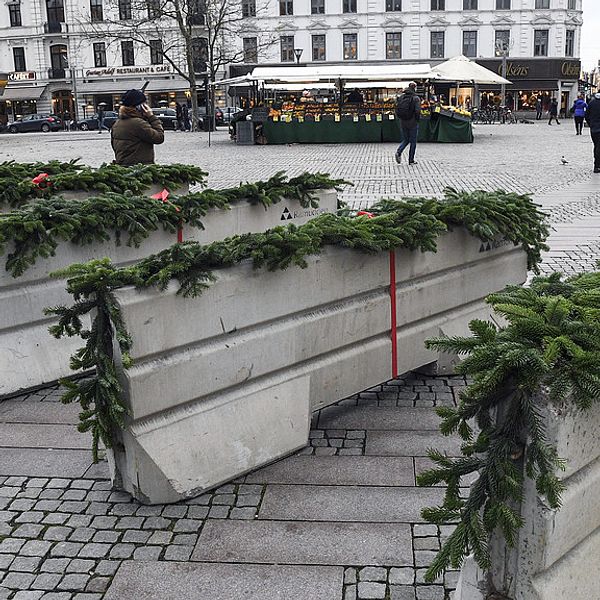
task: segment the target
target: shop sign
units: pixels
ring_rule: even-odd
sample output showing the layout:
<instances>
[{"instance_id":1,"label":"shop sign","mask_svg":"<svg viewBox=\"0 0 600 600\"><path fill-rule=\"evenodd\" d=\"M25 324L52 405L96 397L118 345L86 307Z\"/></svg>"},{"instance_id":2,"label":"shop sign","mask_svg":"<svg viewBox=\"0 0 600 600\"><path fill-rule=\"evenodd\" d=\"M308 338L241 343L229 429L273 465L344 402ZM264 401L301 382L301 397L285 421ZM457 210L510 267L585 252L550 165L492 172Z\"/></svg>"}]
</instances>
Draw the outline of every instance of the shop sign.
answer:
<instances>
[{"instance_id":1,"label":"shop sign","mask_svg":"<svg viewBox=\"0 0 600 600\"><path fill-rule=\"evenodd\" d=\"M171 73L172 69L171 65L165 64L163 65L133 66L100 68L88 69L84 71L84 77L112 77L122 75L150 75Z\"/></svg>"},{"instance_id":2,"label":"shop sign","mask_svg":"<svg viewBox=\"0 0 600 600\"><path fill-rule=\"evenodd\" d=\"M26 72L10 72L8 75L8 81L14 81L35 80L36 78L36 72L30 72L24 71Z\"/></svg>"},{"instance_id":3,"label":"shop sign","mask_svg":"<svg viewBox=\"0 0 600 600\"><path fill-rule=\"evenodd\" d=\"M510 57L507 61L507 68L506 75L508 79L517 81L521 79L566 79L575 80L579 78L581 69L581 64L579 60L550 59L517 59L511 60ZM476 62L492 71L502 75L502 60L477 60Z\"/></svg>"}]
</instances>

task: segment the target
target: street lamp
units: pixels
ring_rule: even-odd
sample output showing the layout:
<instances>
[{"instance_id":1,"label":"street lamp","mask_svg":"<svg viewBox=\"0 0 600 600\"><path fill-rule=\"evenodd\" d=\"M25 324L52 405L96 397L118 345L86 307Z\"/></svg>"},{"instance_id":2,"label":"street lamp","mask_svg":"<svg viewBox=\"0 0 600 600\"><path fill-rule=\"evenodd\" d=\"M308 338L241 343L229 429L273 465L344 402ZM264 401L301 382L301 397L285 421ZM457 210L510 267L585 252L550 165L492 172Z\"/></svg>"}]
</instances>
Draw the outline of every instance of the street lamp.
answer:
<instances>
[{"instance_id":1,"label":"street lamp","mask_svg":"<svg viewBox=\"0 0 600 600\"><path fill-rule=\"evenodd\" d=\"M496 40L496 56L502 57L502 69L501 76L506 80L507 72L507 58L514 43L512 39L504 40ZM501 106L506 106L506 85L502 82L501 89Z\"/></svg>"},{"instance_id":2,"label":"street lamp","mask_svg":"<svg viewBox=\"0 0 600 600\"><path fill-rule=\"evenodd\" d=\"M300 64L300 59L302 55L303 51L303 49L301 48L294 48L294 54L297 61L297 64Z\"/></svg>"}]
</instances>

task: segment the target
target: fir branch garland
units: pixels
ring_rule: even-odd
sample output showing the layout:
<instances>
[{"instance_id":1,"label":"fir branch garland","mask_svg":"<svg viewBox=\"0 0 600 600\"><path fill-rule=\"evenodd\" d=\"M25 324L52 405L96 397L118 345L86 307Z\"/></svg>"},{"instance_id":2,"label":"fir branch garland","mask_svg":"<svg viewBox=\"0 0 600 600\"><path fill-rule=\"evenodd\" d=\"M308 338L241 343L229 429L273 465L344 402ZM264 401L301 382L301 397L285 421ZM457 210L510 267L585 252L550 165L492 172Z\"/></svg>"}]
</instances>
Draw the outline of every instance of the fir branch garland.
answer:
<instances>
[{"instance_id":1,"label":"fir branch garland","mask_svg":"<svg viewBox=\"0 0 600 600\"><path fill-rule=\"evenodd\" d=\"M316 190L338 188L347 181L331 179L327 174L304 174L288 180L284 173L280 172L267 180L224 190L205 189L201 192L180 196L173 196L171 203L163 203L147 197L126 193L122 194L107 192L101 196L80 200L69 200L56 196L41 199L8 213L0 214L0 256L4 253L9 243L13 244L11 252L7 255L6 268L14 277L19 277L40 258L52 257L60 241L67 241L80 245L106 241L114 234L119 244L124 233L127 237L126 244L137 246L154 231L161 229L175 234L180 223L203 229L202 219L211 208L229 209L232 203L244 200L254 204L259 202L266 207L286 199L297 200L305 207L319 205L314 194ZM173 178L172 174L167 171L160 177Z\"/></svg>"},{"instance_id":2,"label":"fir branch garland","mask_svg":"<svg viewBox=\"0 0 600 600\"><path fill-rule=\"evenodd\" d=\"M86 345L78 351L72 362L73 370L97 368L96 377L84 382L70 382L64 402L78 401L82 407L82 426L91 429L96 445L99 438L110 448L110 431L122 427L123 407L116 372L111 365L113 357L105 338L113 329L125 358L124 367L129 363L128 352L132 343L114 300L113 291L127 285L165 289L173 279L179 282L179 295L196 297L214 280L214 269L226 268L250 259L255 268L285 269L292 265L307 267L306 257L318 254L327 246L344 247L371 254L398 248L436 252L438 237L448 230L448 225L460 225L461 202L457 199L453 210L445 212L438 206L445 203L435 200L411 200L393 204L386 213L383 204L378 207L379 214L372 219L344 215L324 214L301 226L290 225L277 227L266 232L236 236L204 246L193 241L177 244L130 267L117 269L107 259L74 265L54 275L68 278L67 289L75 298L74 306L49 308L45 313L59 316L59 322L50 332L57 337L79 335ZM543 247L545 229L536 222L544 217L526 196L515 200L515 213L530 212L536 225L531 231L522 230L533 248ZM517 243L522 243L514 229L514 219L498 221L497 230ZM98 312L89 331L82 328L82 316L95 308ZM482 524L473 517L473 530L482 531ZM459 489L456 477L452 483L452 489Z\"/></svg>"},{"instance_id":3,"label":"fir branch garland","mask_svg":"<svg viewBox=\"0 0 600 600\"><path fill-rule=\"evenodd\" d=\"M423 510L423 516L428 522L438 524L457 522L457 526L427 571L426 580L432 583L447 567L458 568L472 551L480 567L486 570L491 566L487 540L494 531L500 530L509 546L514 546L523 520L515 508L523 497L523 473L535 481L538 493L545 496L550 507L559 509L564 486L557 474L565 465L548 443L540 414L539 400L546 395L555 404L571 402L581 409L589 409L600 397L600 271L563 280L560 274L534 279L530 288L509 287L503 292L491 295L487 300L496 312L504 317L508 324L501 328L487 322L473 321L470 326L473 337L439 338L427 341L428 348L467 355L457 370L473 378L473 382L462 394L458 408L440 407L437 411L442 418L441 430L444 435L459 434L463 441L463 458L452 459L436 451L430 451L430 457L437 466L418 476L418 483L425 486L446 483L448 487L442 506ZM459 483L463 476L478 474L467 498L461 497Z\"/></svg>"}]
</instances>

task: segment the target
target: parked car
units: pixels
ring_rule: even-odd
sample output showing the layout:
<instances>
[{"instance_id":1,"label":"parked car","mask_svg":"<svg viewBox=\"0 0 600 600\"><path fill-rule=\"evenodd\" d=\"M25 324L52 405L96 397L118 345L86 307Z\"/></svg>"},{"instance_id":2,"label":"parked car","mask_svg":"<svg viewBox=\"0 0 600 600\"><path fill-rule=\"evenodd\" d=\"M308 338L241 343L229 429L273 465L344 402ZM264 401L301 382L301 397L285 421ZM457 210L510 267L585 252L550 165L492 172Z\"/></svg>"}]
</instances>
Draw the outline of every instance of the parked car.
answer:
<instances>
[{"instance_id":1,"label":"parked car","mask_svg":"<svg viewBox=\"0 0 600 600\"><path fill-rule=\"evenodd\" d=\"M223 114L223 117L224 123L230 123L236 113L241 111L242 109L238 107L223 107L221 110Z\"/></svg>"},{"instance_id":2,"label":"parked car","mask_svg":"<svg viewBox=\"0 0 600 600\"><path fill-rule=\"evenodd\" d=\"M8 125L8 130L10 133L27 132L35 132L40 131L44 132L55 131L60 131L63 127L62 121L57 115L45 114L29 114L17 119Z\"/></svg>"},{"instance_id":3,"label":"parked car","mask_svg":"<svg viewBox=\"0 0 600 600\"><path fill-rule=\"evenodd\" d=\"M178 124L176 111L174 109L166 108L152 108L152 112L158 117L162 124L164 129L177 130L179 126Z\"/></svg>"},{"instance_id":4,"label":"parked car","mask_svg":"<svg viewBox=\"0 0 600 600\"><path fill-rule=\"evenodd\" d=\"M78 121L78 128L83 131L92 130L98 130L98 117L96 112L92 116ZM105 111L104 116L104 123L106 127L111 128L118 118L118 113L113 111Z\"/></svg>"}]
</instances>

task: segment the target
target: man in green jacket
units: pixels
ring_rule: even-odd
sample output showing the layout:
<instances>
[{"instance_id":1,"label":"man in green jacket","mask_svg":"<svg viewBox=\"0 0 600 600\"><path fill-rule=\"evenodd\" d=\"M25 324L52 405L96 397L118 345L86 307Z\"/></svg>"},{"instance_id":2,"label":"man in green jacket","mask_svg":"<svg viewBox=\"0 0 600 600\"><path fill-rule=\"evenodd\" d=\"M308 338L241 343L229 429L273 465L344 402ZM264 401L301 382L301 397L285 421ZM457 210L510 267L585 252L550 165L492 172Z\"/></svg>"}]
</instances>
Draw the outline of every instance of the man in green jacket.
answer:
<instances>
[{"instance_id":1,"label":"man in green jacket","mask_svg":"<svg viewBox=\"0 0 600 600\"><path fill-rule=\"evenodd\" d=\"M132 89L123 94L119 111L119 118L114 124L111 130L111 144L115 154L115 163L125 166L137 164L154 164L154 145L164 143L164 132L161 122L148 106L145 94L140 90Z\"/></svg>"}]
</instances>

